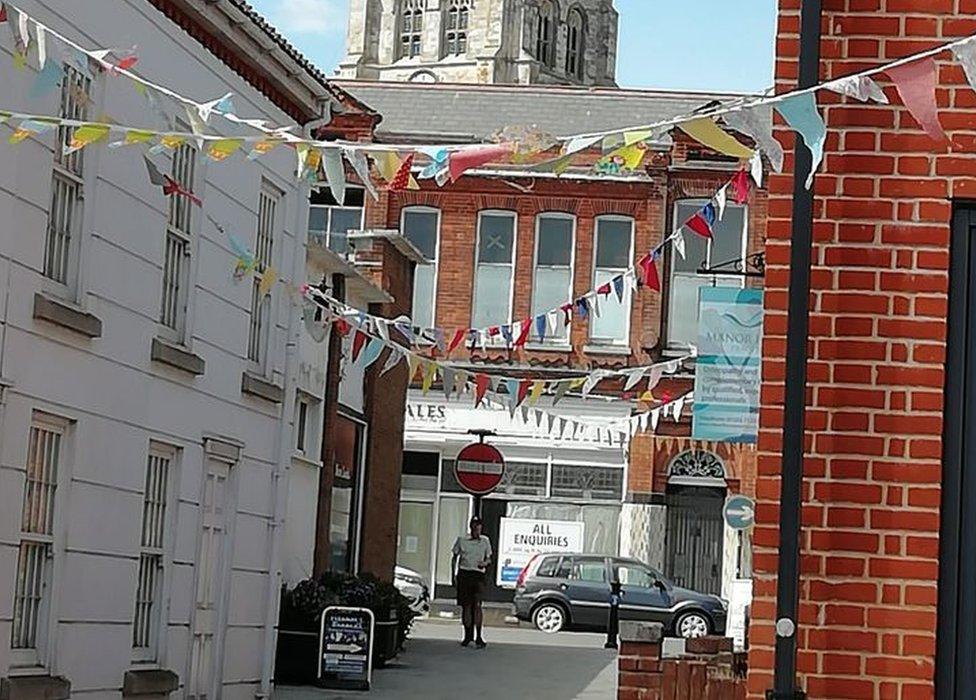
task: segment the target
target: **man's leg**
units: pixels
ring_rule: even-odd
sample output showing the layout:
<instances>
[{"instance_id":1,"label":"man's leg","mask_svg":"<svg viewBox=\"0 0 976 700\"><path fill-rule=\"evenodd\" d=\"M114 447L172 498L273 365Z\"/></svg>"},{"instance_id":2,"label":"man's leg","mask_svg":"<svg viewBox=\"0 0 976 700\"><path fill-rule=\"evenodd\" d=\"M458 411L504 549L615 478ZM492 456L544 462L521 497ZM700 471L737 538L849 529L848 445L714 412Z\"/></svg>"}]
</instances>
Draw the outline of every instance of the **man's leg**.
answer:
<instances>
[{"instance_id":1,"label":"man's leg","mask_svg":"<svg viewBox=\"0 0 976 700\"><path fill-rule=\"evenodd\" d=\"M479 645L484 644L482 635L483 617L482 603L479 598L474 605L474 624L477 634L476 639Z\"/></svg>"},{"instance_id":2,"label":"man's leg","mask_svg":"<svg viewBox=\"0 0 976 700\"><path fill-rule=\"evenodd\" d=\"M462 621L464 629L464 634L463 643L468 643L472 641L474 637L473 635L474 619L475 616L473 606L470 604L462 606Z\"/></svg>"}]
</instances>

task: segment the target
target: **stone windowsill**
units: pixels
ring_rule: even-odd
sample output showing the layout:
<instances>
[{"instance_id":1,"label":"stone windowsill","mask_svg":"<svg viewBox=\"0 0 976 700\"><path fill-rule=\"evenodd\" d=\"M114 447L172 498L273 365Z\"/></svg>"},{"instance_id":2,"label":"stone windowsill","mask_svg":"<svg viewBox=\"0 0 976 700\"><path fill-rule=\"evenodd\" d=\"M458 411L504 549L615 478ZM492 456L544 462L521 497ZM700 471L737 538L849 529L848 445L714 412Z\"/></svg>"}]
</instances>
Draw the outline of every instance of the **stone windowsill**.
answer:
<instances>
[{"instance_id":1,"label":"stone windowsill","mask_svg":"<svg viewBox=\"0 0 976 700\"><path fill-rule=\"evenodd\" d=\"M292 461L312 469L322 469L323 463L319 460L314 460L299 452L295 451L292 456Z\"/></svg>"},{"instance_id":2,"label":"stone windowsill","mask_svg":"<svg viewBox=\"0 0 976 700\"><path fill-rule=\"evenodd\" d=\"M628 346L596 344L589 344L583 347L586 354L595 354L623 356L629 356L633 354L632 348Z\"/></svg>"},{"instance_id":3,"label":"stone windowsill","mask_svg":"<svg viewBox=\"0 0 976 700\"><path fill-rule=\"evenodd\" d=\"M205 362L203 358L191 352L186 348L157 336L152 339L151 350L151 360L171 366L196 376L204 374L205 368Z\"/></svg>"},{"instance_id":4,"label":"stone windowsill","mask_svg":"<svg viewBox=\"0 0 976 700\"><path fill-rule=\"evenodd\" d=\"M68 329L90 338L99 338L102 333L102 321L94 315L67 301L43 292L36 292L34 298L33 317Z\"/></svg>"},{"instance_id":5,"label":"stone windowsill","mask_svg":"<svg viewBox=\"0 0 976 700\"><path fill-rule=\"evenodd\" d=\"M249 371L245 371L242 376L241 392L266 400L273 403L281 404L284 399L284 392L283 388Z\"/></svg>"},{"instance_id":6,"label":"stone windowsill","mask_svg":"<svg viewBox=\"0 0 976 700\"><path fill-rule=\"evenodd\" d=\"M550 343L546 342L541 343L537 342L529 342L524 346L526 350L533 351L562 353L572 352L573 349L571 344L563 342L554 342Z\"/></svg>"},{"instance_id":7,"label":"stone windowsill","mask_svg":"<svg viewBox=\"0 0 976 700\"><path fill-rule=\"evenodd\" d=\"M150 669L129 670L125 672L122 693L122 697L133 697L148 696L156 698L167 695L179 689L179 676L171 670L154 668Z\"/></svg>"},{"instance_id":8,"label":"stone windowsill","mask_svg":"<svg viewBox=\"0 0 976 700\"><path fill-rule=\"evenodd\" d=\"M39 675L27 675L23 676L13 676L0 679L0 700L70 700L71 694L71 684L69 680L61 676Z\"/></svg>"}]
</instances>

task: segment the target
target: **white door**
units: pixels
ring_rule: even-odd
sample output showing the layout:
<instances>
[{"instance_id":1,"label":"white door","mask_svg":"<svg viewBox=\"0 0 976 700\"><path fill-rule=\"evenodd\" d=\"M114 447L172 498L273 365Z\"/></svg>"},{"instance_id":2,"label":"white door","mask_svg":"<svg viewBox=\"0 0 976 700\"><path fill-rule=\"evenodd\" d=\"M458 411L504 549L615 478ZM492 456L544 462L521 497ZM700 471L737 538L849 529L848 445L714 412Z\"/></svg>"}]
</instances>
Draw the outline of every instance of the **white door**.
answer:
<instances>
[{"instance_id":1,"label":"white door","mask_svg":"<svg viewBox=\"0 0 976 700\"><path fill-rule=\"evenodd\" d=\"M188 685L188 697L194 700L217 700L220 696L220 675L217 667L217 635L220 623L222 583L224 579L225 558L230 550L227 540L225 509L228 503L228 479L231 465L219 461L208 460L201 502L201 532L199 556L197 560L198 573L193 621L190 677Z\"/></svg>"}]
</instances>

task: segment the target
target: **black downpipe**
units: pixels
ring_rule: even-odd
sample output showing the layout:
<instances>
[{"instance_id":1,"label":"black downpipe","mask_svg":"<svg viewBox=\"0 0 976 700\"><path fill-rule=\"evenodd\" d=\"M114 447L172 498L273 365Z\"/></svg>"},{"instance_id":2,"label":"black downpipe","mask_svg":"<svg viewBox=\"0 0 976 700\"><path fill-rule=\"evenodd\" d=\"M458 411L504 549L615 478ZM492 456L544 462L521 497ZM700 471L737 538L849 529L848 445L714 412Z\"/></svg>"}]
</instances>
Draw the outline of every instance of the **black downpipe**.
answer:
<instances>
[{"instance_id":1,"label":"black downpipe","mask_svg":"<svg viewBox=\"0 0 976 700\"><path fill-rule=\"evenodd\" d=\"M792 700L806 696L798 687L796 671L801 512L804 450L805 446L805 408L807 377L807 350L809 339L809 306L814 194L812 185L809 189L804 186L812 166L812 156L797 134L794 149L795 157L786 366L780 517L774 688L766 696L775 700ZM819 80L819 71L822 9L821 0L803 0L801 7L799 72L798 88L815 86Z\"/></svg>"}]
</instances>

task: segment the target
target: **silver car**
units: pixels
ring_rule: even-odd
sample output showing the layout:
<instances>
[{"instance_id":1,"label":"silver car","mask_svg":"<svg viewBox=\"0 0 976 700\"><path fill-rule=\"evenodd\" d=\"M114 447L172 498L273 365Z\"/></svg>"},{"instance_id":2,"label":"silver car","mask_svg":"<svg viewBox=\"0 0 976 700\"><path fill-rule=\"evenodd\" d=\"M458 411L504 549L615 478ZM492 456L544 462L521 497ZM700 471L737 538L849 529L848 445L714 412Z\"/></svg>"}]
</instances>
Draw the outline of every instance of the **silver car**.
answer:
<instances>
[{"instance_id":1,"label":"silver car","mask_svg":"<svg viewBox=\"0 0 976 700\"><path fill-rule=\"evenodd\" d=\"M395 569L394 583L399 592L410 601L410 608L418 614L425 615L429 613L430 607L430 596L428 584L421 574L411 569L397 565Z\"/></svg>"}]
</instances>

